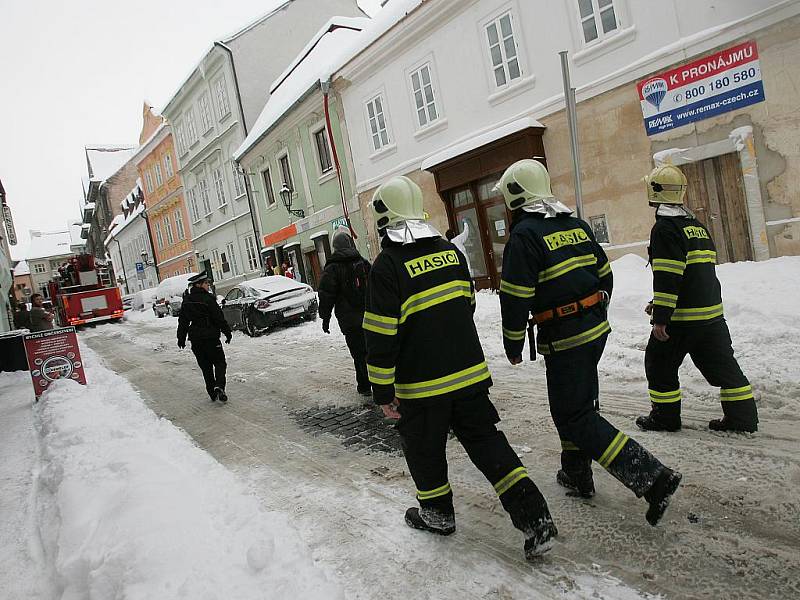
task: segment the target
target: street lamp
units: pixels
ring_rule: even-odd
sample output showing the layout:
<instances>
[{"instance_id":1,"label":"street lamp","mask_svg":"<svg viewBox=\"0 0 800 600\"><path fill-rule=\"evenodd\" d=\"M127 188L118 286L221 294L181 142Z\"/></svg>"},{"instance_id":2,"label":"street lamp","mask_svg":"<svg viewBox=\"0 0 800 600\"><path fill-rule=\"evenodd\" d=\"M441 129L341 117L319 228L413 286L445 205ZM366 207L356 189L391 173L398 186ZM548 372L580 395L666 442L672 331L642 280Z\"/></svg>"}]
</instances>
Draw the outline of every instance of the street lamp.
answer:
<instances>
[{"instance_id":1,"label":"street lamp","mask_svg":"<svg viewBox=\"0 0 800 600\"><path fill-rule=\"evenodd\" d=\"M292 210L291 206L292 204L292 198L293 190L289 187L287 183L283 183L283 185L280 191L280 195L287 212L300 218L304 218L304 210Z\"/></svg>"},{"instance_id":2,"label":"street lamp","mask_svg":"<svg viewBox=\"0 0 800 600\"><path fill-rule=\"evenodd\" d=\"M151 266L152 264L153 263L149 262L149 257L147 251L143 250L141 253L142 263L146 266Z\"/></svg>"}]
</instances>

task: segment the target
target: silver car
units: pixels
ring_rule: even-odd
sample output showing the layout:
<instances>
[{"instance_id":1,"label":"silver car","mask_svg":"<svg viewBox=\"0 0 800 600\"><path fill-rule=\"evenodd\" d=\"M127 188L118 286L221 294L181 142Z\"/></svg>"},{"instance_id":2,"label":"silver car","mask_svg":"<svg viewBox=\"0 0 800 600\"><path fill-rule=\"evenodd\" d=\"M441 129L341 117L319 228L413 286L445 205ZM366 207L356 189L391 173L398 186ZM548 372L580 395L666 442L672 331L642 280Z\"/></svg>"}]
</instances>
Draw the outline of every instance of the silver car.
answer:
<instances>
[{"instance_id":1,"label":"silver car","mask_svg":"<svg viewBox=\"0 0 800 600\"><path fill-rule=\"evenodd\" d=\"M245 281L228 291L221 303L224 316L231 328L241 330L251 336L257 336L275 326L301 320L313 320L317 319L318 303L316 294L310 286L283 276L269 276Z\"/></svg>"}]
</instances>

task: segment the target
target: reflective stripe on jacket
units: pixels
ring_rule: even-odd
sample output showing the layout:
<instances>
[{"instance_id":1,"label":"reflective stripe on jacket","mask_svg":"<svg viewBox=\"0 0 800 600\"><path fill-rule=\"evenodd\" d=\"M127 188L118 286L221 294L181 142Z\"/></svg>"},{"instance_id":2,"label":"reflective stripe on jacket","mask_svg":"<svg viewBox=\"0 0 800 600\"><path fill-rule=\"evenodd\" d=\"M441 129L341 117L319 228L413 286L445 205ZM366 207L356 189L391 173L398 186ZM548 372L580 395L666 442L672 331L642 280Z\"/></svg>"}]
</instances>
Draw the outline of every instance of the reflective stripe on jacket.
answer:
<instances>
[{"instance_id":1,"label":"reflective stripe on jacket","mask_svg":"<svg viewBox=\"0 0 800 600\"><path fill-rule=\"evenodd\" d=\"M376 404L388 404L396 396L401 399L414 399L452 397L469 394L491 386L491 378L473 320L475 296L465 257L454 245L440 238L433 238L406 245L397 244L384 240L383 248L370 270L366 309L363 324L367 347L367 366Z\"/></svg>"},{"instance_id":2,"label":"reflective stripe on jacket","mask_svg":"<svg viewBox=\"0 0 800 600\"><path fill-rule=\"evenodd\" d=\"M658 216L651 232L649 252L653 275L653 322L657 324L670 324L674 326L688 326L709 323L723 318L723 309L720 285L715 273L716 251L713 240L705 226L695 218Z\"/></svg>"}]
</instances>

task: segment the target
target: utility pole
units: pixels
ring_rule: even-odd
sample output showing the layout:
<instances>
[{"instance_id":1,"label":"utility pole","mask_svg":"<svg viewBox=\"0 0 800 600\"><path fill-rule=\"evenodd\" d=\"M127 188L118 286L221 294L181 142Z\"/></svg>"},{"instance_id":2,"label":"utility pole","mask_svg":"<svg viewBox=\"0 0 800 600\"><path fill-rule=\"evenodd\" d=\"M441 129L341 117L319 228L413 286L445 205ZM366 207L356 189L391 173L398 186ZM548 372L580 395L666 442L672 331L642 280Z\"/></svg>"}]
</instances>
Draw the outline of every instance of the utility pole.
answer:
<instances>
[{"instance_id":1,"label":"utility pole","mask_svg":"<svg viewBox=\"0 0 800 600\"><path fill-rule=\"evenodd\" d=\"M571 151L573 162L573 173L577 215L579 218L583 218L583 208L582 189L580 171L580 159L578 141L577 120L575 94L575 88L571 86L569 67L568 51L560 51L560 56L567 118L569 129Z\"/></svg>"}]
</instances>

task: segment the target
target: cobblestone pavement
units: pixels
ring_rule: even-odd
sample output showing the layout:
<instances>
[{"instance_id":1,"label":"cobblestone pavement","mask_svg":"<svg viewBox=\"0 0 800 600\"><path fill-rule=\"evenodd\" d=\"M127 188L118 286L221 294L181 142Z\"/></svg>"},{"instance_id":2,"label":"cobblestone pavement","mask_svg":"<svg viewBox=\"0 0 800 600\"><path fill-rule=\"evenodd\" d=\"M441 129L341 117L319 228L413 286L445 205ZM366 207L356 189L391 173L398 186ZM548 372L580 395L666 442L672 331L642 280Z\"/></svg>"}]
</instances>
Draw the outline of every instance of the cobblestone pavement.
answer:
<instances>
[{"instance_id":1,"label":"cobblestone pavement","mask_svg":"<svg viewBox=\"0 0 800 600\"><path fill-rule=\"evenodd\" d=\"M400 439L392 421L385 419L380 410L370 404L364 406L311 408L291 413L300 426L311 434L329 433L339 438L343 446L372 452L397 453L401 450Z\"/></svg>"}]
</instances>

